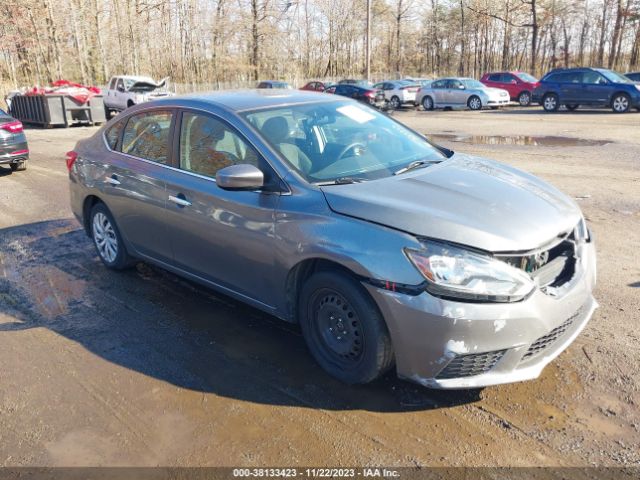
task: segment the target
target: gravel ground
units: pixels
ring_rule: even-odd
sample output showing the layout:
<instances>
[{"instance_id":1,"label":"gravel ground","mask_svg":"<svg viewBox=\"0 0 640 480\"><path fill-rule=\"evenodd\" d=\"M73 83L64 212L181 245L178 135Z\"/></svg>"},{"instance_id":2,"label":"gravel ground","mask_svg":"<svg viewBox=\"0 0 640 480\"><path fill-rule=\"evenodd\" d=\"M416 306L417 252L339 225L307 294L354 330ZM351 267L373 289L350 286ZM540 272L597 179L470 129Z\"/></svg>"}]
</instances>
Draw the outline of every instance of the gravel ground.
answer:
<instances>
[{"instance_id":1,"label":"gravel ground","mask_svg":"<svg viewBox=\"0 0 640 480\"><path fill-rule=\"evenodd\" d=\"M577 341L534 381L465 392L434 392L388 376L369 386L347 387L326 376L308 355L298 329L241 304L142 263L130 271L118 274L104 269L70 212L64 155L77 140L95 132L95 127L27 131L32 154L28 171L12 173L0 166L0 417L0 466L99 465L231 466L320 465L541 466L640 465L640 363L638 321L640 314L640 153L640 114L615 115L603 111L545 114L537 108L500 111L470 112L427 112L408 110L396 113L396 118L450 148L499 160L539 175L578 199L594 233L598 247L599 279L596 296L601 306Z\"/></svg>"}]
</instances>

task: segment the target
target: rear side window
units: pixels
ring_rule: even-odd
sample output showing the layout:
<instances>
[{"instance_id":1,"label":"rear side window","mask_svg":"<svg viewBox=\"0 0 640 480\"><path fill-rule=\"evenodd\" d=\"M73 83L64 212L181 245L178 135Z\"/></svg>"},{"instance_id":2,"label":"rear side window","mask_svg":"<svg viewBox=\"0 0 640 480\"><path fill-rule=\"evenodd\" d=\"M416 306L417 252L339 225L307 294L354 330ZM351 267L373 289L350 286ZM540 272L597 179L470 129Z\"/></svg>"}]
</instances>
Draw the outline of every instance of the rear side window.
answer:
<instances>
[{"instance_id":1,"label":"rear side window","mask_svg":"<svg viewBox=\"0 0 640 480\"><path fill-rule=\"evenodd\" d=\"M116 83L117 79L115 76L113 79L112 77L109 88L110 90L114 90L116 87Z\"/></svg>"},{"instance_id":2,"label":"rear side window","mask_svg":"<svg viewBox=\"0 0 640 480\"><path fill-rule=\"evenodd\" d=\"M111 150L116 150L118 142L121 133L124 125L124 121L118 121L105 132L105 138L108 145Z\"/></svg>"},{"instance_id":3,"label":"rear side window","mask_svg":"<svg viewBox=\"0 0 640 480\"><path fill-rule=\"evenodd\" d=\"M431 84L431 88L435 89L439 89L444 88L445 84L446 81L442 80L438 81L436 81Z\"/></svg>"},{"instance_id":4,"label":"rear side window","mask_svg":"<svg viewBox=\"0 0 640 480\"><path fill-rule=\"evenodd\" d=\"M131 116L128 121L124 130L121 152L148 160L164 164L168 164L169 160L169 143L172 115L171 111L152 111Z\"/></svg>"},{"instance_id":5,"label":"rear side window","mask_svg":"<svg viewBox=\"0 0 640 480\"><path fill-rule=\"evenodd\" d=\"M489 81L496 82L502 82L504 81L503 76L502 74L491 74L489 77Z\"/></svg>"}]
</instances>

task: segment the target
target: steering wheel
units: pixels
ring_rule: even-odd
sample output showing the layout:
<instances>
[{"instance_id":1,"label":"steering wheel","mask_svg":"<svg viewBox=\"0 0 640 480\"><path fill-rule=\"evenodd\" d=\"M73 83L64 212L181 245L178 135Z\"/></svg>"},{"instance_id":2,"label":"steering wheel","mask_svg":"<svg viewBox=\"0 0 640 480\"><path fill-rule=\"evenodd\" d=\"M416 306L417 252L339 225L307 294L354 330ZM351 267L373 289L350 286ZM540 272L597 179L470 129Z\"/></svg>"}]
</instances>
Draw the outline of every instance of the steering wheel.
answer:
<instances>
[{"instance_id":1,"label":"steering wheel","mask_svg":"<svg viewBox=\"0 0 640 480\"><path fill-rule=\"evenodd\" d=\"M349 144L343 148L341 150L337 158L336 162L341 160L345 155L345 154L351 150L357 148L355 147L359 147L363 150L366 150L366 146L363 143L359 142L354 142L350 144Z\"/></svg>"}]
</instances>

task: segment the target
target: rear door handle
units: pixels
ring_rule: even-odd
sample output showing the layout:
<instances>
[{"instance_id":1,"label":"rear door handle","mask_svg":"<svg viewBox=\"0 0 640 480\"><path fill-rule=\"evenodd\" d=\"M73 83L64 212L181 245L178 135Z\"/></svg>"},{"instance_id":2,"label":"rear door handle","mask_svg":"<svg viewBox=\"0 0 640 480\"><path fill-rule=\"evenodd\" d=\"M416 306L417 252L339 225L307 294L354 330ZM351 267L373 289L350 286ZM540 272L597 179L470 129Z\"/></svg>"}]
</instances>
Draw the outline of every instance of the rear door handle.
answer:
<instances>
[{"instance_id":1,"label":"rear door handle","mask_svg":"<svg viewBox=\"0 0 640 480\"><path fill-rule=\"evenodd\" d=\"M192 204L181 194L177 195L179 196L169 196L168 199L170 201L181 207L191 206Z\"/></svg>"},{"instance_id":2,"label":"rear door handle","mask_svg":"<svg viewBox=\"0 0 640 480\"><path fill-rule=\"evenodd\" d=\"M117 175L114 174L114 175L105 178L104 181L106 183L116 186L121 184L121 182L117 179Z\"/></svg>"}]
</instances>

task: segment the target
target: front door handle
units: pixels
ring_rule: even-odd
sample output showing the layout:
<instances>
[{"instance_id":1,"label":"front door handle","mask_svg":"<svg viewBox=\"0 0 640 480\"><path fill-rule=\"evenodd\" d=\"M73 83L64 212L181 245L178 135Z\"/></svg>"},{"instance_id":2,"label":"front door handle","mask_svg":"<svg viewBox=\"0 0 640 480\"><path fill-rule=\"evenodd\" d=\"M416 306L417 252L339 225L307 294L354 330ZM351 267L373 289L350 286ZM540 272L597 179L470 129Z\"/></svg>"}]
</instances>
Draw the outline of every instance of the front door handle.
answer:
<instances>
[{"instance_id":1,"label":"front door handle","mask_svg":"<svg viewBox=\"0 0 640 480\"><path fill-rule=\"evenodd\" d=\"M109 177L104 178L104 182L115 186L119 185L122 183L117 179L117 175L114 174Z\"/></svg>"},{"instance_id":2,"label":"front door handle","mask_svg":"<svg viewBox=\"0 0 640 480\"><path fill-rule=\"evenodd\" d=\"M168 199L170 201L181 207L191 206L192 205L192 203L185 199L183 194L179 194L176 196L169 196Z\"/></svg>"}]
</instances>

